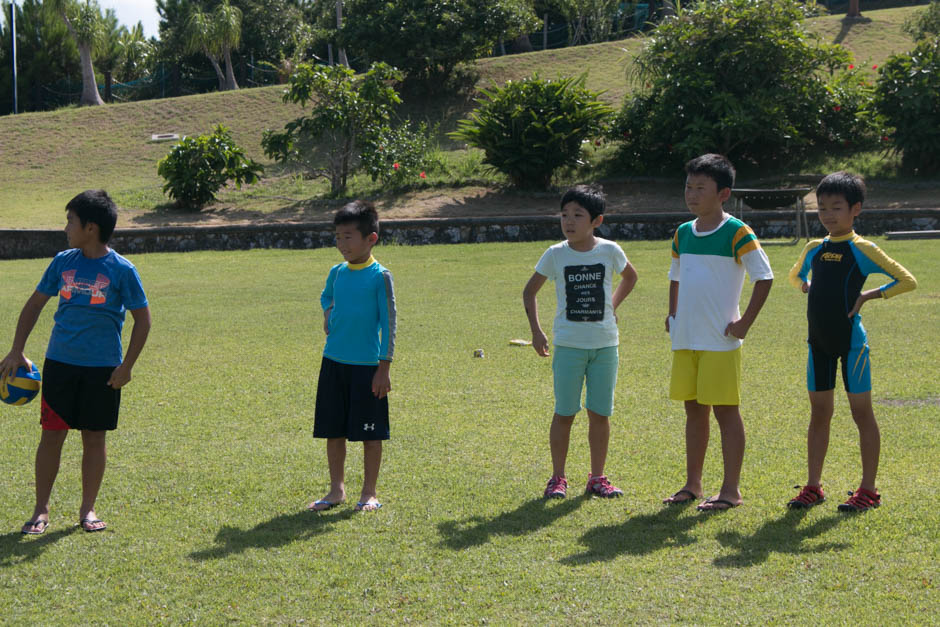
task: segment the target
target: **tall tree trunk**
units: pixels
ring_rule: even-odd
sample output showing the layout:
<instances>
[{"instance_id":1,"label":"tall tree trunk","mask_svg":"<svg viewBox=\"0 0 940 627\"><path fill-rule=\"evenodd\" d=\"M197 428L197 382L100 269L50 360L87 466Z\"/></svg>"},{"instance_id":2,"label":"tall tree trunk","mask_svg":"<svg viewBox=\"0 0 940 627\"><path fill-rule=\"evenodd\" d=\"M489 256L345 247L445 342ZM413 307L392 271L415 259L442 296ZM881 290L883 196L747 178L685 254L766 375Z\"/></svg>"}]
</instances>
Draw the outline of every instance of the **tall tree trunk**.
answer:
<instances>
[{"instance_id":1,"label":"tall tree trunk","mask_svg":"<svg viewBox=\"0 0 940 627\"><path fill-rule=\"evenodd\" d=\"M233 66L231 58L230 50L227 46L224 50L225 70L225 90L235 90L239 89L234 75Z\"/></svg>"},{"instance_id":2,"label":"tall tree trunk","mask_svg":"<svg viewBox=\"0 0 940 627\"><path fill-rule=\"evenodd\" d=\"M105 91L104 98L105 102L110 103L113 101L112 87L113 83L113 73L107 70L103 72L105 84Z\"/></svg>"},{"instance_id":3,"label":"tall tree trunk","mask_svg":"<svg viewBox=\"0 0 940 627\"><path fill-rule=\"evenodd\" d=\"M218 59L215 55L205 52L210 61L216 74L218 82L219 90L223 92L226 88L225 83L225 76L222 71Z\"/></svg>"},{"instance_id":4,"label":"tall tree trunk","mask_svg":"<svg viewBox=\"0 0 940 627\"><path fill-rule=\"evenodd\" d=\"M98 91L95 75L92 62L91 48L90 44L78 44L82 69L82 81L83 85L80 105L103 105L104 103Z\"/></svg>"},{"instance_id":5,"label":"tall tree trunk","mask_svg":"<svg viewBox=\"0 0 940 627\"><path fill-rule=\"evenodd\" d=\"M336 22L337 30L341 29L342 25L342 18L343 0L336 0ZM338 62L342 65L349 67L349 63L347 57L345 49L342 47L338 47Z\"/></svg>"},{"instance_id":6,"label":"tall tree trunk","mask_svg":"<svg viewBox=\"0 0 940 627\"><path fill-rule=\"evenodd\" d=\"M846 17L852 18L857 17L861 17L860 6L860 0L849 0L849 4Z\"/></svg>"}]
</instances>

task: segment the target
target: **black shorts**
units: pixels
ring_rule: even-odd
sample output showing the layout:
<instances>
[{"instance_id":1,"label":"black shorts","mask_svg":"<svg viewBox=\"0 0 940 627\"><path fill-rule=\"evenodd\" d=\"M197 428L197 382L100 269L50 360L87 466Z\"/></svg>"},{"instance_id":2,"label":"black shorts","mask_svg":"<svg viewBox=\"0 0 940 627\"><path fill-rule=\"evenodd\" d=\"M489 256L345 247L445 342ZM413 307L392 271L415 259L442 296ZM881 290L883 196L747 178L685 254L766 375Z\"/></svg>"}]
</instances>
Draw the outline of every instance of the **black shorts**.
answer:
<instances>
[{"instance_id":1,"label":"black shorts","mask_svg":"<svg viewBox=\"0 0 940 627\"><path fill-rule=\"evenodd\" d=\"M390 436L388 398L377 399L372 392L372 381L378 366L342 364L324 357L321 364L318 383L315 411L314 438L345 438L351 441L388 440Z\"/></svg>"},{"instance_id":2,"label":"black shorts","mask_svg":"<svg viewBox=\"0 0 940 627\"><path fill-rule=\"evenodd\" d=\"M94 367L73 365L46 358L42 373L41 425L44 430L63 430L68 429L91 430L114 430L117 426L121 394L121 390L106 385L115 367Z\"/></svg>"}]
</instances>

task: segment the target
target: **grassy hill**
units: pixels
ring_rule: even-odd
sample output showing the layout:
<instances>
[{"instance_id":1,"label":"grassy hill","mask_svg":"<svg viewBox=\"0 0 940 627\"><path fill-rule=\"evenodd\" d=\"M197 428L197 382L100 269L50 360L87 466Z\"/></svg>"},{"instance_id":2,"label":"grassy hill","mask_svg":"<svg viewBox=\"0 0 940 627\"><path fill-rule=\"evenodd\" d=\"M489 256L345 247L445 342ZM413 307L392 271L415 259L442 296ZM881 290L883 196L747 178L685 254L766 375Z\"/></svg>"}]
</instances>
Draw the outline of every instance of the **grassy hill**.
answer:
<instances>
[{"instance_id":1,"label":"grassy hill","mask_svg":"<svg viewBox=\"0 0 940 627\"><path fill-rule=\"evenodd\" d=\"M171 149L169 143L151 143L150 136L156 133L200 134L220 122L232 129L235 140L254 158L266 162L259 145L264 128L278 128L299 114L299 108L281 103L282 87L271 87L114 105L97 108L71 108L50 112L0 117L0 225L4 228L56 228L63 225L62 207L69 198L82 189L102 186L113 193L124 210L121 225L160 223L170 213L155 163ZM481 60L475 65L480 75L478 85L486 86L539 73L546 77L587 73L587 86L606 91L605 98L617 106L629 89L626 77L630 59L642 43L638 38L614 42ZM891 54L912 48L911 40L900 30L904 20L917 6L866 12L872 22L843 25L839 15L810 20L808 26L825 41L839 43L851 50L860 66L880 65ZM244 211L247 218L275 211L286 217L307 198L323 192L323 184L274 175L261 185L237 192L223 193L222 199L229 210ZM432 123L442 137L474 104L468 99L431 100L412 97L403 113ZM476 170L473 156L444 140L441 146L446 158L454 160L456 169ZM172 212L171 221L188 219Z\"/></svg>"}]
</instances>

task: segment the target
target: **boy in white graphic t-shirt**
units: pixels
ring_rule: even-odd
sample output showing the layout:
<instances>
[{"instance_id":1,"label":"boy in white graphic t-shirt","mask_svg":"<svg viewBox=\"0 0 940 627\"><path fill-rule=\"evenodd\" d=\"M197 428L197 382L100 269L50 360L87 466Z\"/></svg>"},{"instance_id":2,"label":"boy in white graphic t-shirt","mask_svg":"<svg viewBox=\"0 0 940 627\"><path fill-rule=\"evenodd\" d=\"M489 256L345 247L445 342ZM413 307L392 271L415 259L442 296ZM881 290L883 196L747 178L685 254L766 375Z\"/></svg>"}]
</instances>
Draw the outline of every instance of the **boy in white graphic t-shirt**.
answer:
<instances>
[{"instance_id":1,"label":"boy in white graphic t-shirt","mask_svg":"<svg viewBox=\"0 0 940 627\"><path fill-rule=\"evenodd\" d=\"M555 411L550 430L550 442L553 472L543 495L548 498L565 498L567 490L565 467L574 415L581 409L582 386L586 383L586 406L589 419L588 437L590 448L591 468L586 487L587 493L603 497L620 497L623 492L611 484L604 473L610 434L609 417L612 413L614 389L617 376L619 338L615 310L631 291L637 280L637 273L618 244L595 236L594 231L603 221L606 198L599 187L580 185L566 191L561 200L561 226L566 240L549 248L541 257L523 292L523 300L531 328L534 348L539 356L549 356L548 340L540 325L535 297L547 279L555 282L557 305L553 328L554 355L552 365L554 377ZM616 289L612 290L614 273L622 277Z\"/></svg>"}]
</instances>

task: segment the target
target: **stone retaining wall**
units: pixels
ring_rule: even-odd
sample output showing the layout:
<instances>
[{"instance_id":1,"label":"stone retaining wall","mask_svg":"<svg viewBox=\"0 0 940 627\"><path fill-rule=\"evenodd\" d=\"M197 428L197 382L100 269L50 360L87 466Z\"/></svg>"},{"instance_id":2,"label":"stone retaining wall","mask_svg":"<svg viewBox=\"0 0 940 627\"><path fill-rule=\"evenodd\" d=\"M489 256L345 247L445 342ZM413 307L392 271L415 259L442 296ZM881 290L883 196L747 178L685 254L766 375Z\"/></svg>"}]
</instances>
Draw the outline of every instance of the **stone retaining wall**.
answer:
<instances>
[{"instance_id":1,"label":"stone retaining wall","mask_svg":"<svg viewBox=\"0 0 940 627\"><path fill-rule=\"evenodd\" d=\"M333 246L332 222L215 226L193 226L117 229L110 243L114 249L126 255L156 252L184 252L198 250L241 250L259 248L307 249ZM557 215L547 216L388 220L382 222L381 241L412 245L516 241L561 240ZM691 217L687 212L673 213L610 214L597 232L602 237L617 240L664 240L670 238L678 225ZM940 228L940 209L865 210L856 222L856 230L863 235L878 235L897 230L928 230ZM0 230L0 259L36 258L50 257L67 247L64 231L30 230ZM793 237L795 223L793 211L746 211L743 217L761 239ZM825 234L814 212L807 212L810 231L815 237Z\"/></svg>"}]
</instances>

